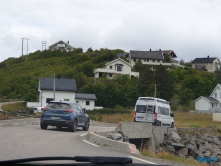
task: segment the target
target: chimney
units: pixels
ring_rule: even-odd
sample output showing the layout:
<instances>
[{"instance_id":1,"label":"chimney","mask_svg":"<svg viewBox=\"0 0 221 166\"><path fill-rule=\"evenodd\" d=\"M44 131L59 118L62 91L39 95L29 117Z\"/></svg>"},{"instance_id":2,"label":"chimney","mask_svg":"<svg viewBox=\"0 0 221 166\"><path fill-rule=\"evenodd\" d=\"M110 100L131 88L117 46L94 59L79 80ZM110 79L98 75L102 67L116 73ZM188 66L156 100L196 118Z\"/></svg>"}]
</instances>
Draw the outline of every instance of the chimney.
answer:
<instances>
[{"instance_id":1,"label":"chimney","mask_svg":"<svg viewBox=\"0 0 221 166\"><path fill-rule=\"evenodd\" d=\"M161 49L158 50L161 51Z\"/></svg>"},{"instance_id":2,"label":"chimney","mask_svg":"<svg viewBox=\"0 0 221 166\"><path fill-rule=\"evenodd\" d=\"M151 48L150 51L151 53Z\"/></svg>"},{"instance_id":3,"label":"chimney","mask_svg":"<svg viewBox=\"0 0 221 166\"><path fill-rule=\"evenodd\" d=\"M69 41L67 41L67 44L69 44Z\"/></svg>"},{"instance_id":4,"label":"chimney","mask_svg":"<svg viewBox=\"0 0 221 166\"><path fill-rule=\"evenodd\" d=\"M209 55L206 57L209 58Z\"/></svg>"}]
</instances>

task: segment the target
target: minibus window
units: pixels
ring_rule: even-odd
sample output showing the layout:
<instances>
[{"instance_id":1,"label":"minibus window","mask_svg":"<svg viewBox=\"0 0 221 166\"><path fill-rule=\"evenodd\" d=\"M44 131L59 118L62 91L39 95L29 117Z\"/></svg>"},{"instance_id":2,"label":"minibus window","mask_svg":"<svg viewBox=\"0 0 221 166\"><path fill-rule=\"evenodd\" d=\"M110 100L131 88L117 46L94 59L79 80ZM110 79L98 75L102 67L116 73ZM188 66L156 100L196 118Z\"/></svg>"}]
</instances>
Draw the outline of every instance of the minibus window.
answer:
<instances>
[{"instance_id":1,"label":"minibus window","mask_svg":"<svg viewBox=\"0 0 221 166\"><path fill-rule=\"evenodd\" d=\"M150 113L154 113L154 106L152 105L148 105L147 112Z\"/></svg>"},{"instance_id":2,"label":"minibus window","mask_svg":"<svg viewBox=\"0 0 221 166\"><path fill-rule=\"evenodd\" d=\"M146 111L146 105L137 105L136 110L136 112L141 113L145 113Z\"/></svg>"}]
</instances>

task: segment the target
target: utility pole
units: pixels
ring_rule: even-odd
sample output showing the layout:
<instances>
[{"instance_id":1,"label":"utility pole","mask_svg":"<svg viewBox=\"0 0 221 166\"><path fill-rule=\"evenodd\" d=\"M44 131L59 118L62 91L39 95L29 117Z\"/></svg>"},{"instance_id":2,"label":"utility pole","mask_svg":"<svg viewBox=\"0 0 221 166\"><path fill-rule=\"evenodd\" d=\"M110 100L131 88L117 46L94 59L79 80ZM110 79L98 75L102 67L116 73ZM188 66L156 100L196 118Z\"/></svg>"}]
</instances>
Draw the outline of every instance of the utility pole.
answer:
<instances>
[{"instance_id":1,"label":"utility pole","mask_svg":"<svg viewBox=\"0 0 221 166\"><path fill-rule=\"evenodd\" d=\"M42 41L42 52L44 47L44 50L46 50L46 45L47 41Z\"/></svg>"},{"instance_id":2,"label":"utility pole","mask_svg":"<svg viewBox=\"0 0 221 166\"><path fill-rule=\"evenodd\" d=\"M26 59L26 63L27 61L28 49L28 41L29 39L27 37L27 50Z\"/></svg>"},{"instance_id":3,"label":"utility pole","mask_svg":"<svg viewBox=\"0 0 221 166\"><path fill-rule=\"evenodd\" d=\"M53 85L54 97L54 101L55 99L55 72L54 75L54 81Z\"/></svg>"},{"instance_id":4,"label":"utility pole","mask_svg":"<svg viewBox=\"0 0 221 166\"><path fill-rule=\"evenodd\" d=\"M23 40L27 38L22 38L22 57L23 55Z\"/></svg>"}]
</instances>

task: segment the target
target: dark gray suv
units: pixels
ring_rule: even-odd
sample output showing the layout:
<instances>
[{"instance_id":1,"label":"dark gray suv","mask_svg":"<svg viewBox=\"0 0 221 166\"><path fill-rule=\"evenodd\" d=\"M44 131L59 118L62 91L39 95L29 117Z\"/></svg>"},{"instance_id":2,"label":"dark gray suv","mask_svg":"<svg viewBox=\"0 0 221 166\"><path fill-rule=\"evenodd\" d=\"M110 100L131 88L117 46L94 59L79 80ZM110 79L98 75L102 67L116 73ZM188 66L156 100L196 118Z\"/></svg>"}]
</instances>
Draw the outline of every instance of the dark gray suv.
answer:
<instances>
[{"instance_id":1,"label":"dark gray suv","mask_svg":"<svg viewBox=\"0 0 221 166\"><path fill-rule=\"evenodd\" d=\"M77 127L82 127L86 132L89 128L90 123L90 119L88 115L86 114L86 110L82 109L80 105L78 103L62 101L52 101L48 103L48 105L44 108L42 109L42 113L40 121L40 125L41 129L47 129L48 126L56 126L57 128L68 127L70 130L71 131L75 132Z\"/></svg>"}]
</instances>

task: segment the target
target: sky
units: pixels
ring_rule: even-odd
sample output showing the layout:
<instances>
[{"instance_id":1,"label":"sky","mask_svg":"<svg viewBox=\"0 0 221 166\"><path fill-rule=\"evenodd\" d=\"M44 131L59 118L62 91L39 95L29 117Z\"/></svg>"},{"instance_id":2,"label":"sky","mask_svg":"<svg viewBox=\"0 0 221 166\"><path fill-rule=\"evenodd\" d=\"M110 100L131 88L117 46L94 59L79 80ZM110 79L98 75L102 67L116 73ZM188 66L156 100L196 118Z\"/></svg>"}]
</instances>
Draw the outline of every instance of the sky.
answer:
<instances>
[{"instance_id":1,"label":"sky","mask_svg":"<svg viewBox=\"0 0 221 166\"><path fill-rule=\"evenodd\" d=\"M10 57L20 57L22 54L22 38L29 38L23 40L23 55L42 49L42 41L46 41L46 48L60 40L67 42L74 47L81 47L85 52L90 46L93 50L102 48L115 49L121 49L128 53L131 50L149 51L150 50L173 50L177 56L177 61L182 59L186 62L202 57L217 57L221 59L221 0L46 0L0 0L0 63Z\"/></svg>"}]
</instances>

